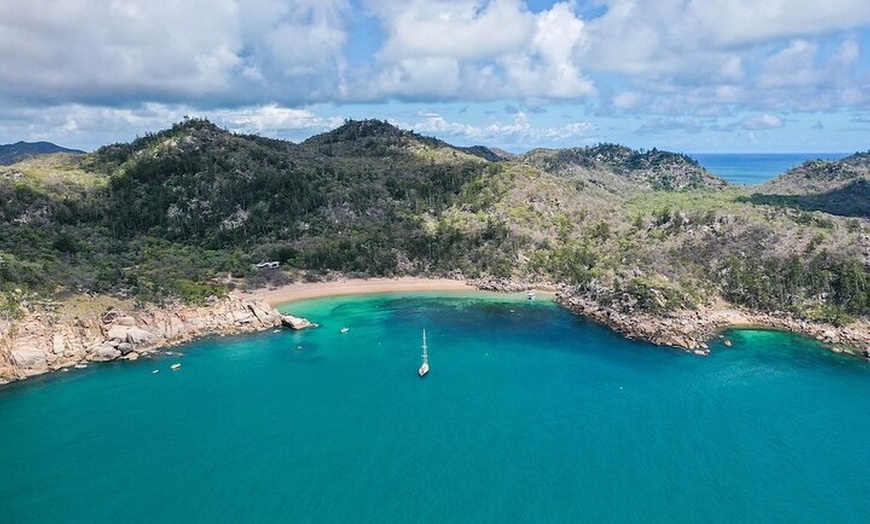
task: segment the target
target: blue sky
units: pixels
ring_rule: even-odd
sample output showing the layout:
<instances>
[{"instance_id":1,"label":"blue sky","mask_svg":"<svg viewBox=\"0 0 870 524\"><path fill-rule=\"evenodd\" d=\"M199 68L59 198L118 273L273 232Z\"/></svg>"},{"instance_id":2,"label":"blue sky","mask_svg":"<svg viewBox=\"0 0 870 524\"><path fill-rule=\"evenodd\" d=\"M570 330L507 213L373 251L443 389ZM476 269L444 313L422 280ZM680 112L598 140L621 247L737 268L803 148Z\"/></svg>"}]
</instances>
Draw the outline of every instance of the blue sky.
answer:
<instances>
[{"instance_id":1,"label":"blue sky","mask_svg":"<svg viewBox=\"0 0 870 524\"><path fill-rule=\"evenodd\" d=\"M346 118L378 118L460 145L482 144L519 152L538 147L573 147L605 142L686 152L850 152L870 149L870 2L863 0L798 1L794 0L602 0L557 2L538 0L34 0L0 4L0 143L43 140L88 150L168 127L186 115L206 117L227 129L298 141L341 124Z\"/></svg>"}]
</instances>

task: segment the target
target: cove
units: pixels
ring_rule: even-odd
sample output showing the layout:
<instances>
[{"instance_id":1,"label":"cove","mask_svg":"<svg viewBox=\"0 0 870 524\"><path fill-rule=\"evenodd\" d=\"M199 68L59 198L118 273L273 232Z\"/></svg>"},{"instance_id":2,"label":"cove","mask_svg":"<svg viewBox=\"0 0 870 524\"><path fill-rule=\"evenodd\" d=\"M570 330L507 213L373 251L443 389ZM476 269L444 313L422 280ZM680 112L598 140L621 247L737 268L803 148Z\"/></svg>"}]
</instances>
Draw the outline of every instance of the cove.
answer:
<instances>
[{"instance_id":1,"label":"cove","mask_svg":"<svg viewBox=\"0 0 870 524\"><path fill-rule=\"evenodd\" d=\"M814 341L782 332L731 330L732 348L714 340L710 357L699 357L627 340L546 300L482 293L408 293L318 299L290 304L281 309L322 324L318 329L206 339L172 350L182 352L129 363L109 363L0 388L0 523L230 522L867 522L870 518L868 497L870 364L820 349ZM427 329L431 372L419 379L420 334Z\"/></svg>"}]
</instances>

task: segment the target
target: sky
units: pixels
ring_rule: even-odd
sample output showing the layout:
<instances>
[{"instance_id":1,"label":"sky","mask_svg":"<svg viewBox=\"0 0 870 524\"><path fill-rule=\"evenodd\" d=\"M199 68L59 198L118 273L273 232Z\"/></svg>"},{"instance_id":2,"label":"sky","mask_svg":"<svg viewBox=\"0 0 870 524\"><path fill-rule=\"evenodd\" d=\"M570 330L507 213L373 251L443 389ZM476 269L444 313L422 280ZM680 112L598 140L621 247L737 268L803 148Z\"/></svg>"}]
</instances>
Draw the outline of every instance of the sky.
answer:
<instances>
[{"instance_id":1,"label":"sky","mask_svg":"<svg viewBox=\"0 0 870 524\"><path fill-rule=\"evenodd\" d=\"M519 153L538 147L580 147L605 142L683 152L852 152L870 149L870 0L579 0L559 2L532 0L5 0L0 3L0 143L45 140L88 151L166 128L188 116L207 118L227 130L298 141L341 125L347 119L375 118L459 145L480 144Z\"/></svg>"}]
</instances>

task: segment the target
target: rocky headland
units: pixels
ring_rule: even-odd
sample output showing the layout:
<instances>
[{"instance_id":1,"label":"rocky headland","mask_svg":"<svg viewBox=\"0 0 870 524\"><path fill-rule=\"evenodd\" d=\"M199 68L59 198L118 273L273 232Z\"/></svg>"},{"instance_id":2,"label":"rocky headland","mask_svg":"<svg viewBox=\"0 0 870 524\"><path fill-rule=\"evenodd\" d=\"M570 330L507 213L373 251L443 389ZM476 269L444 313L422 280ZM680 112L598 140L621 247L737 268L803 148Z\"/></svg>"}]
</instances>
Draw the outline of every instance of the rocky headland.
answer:
<instances>
[{"instance_id":1,"label":"rocky headland","mask_svg":"<svg viewBox=\"0 0 870 524\"><path fill-rule=\"evenodd\" d=\"M518 281L506 278L476 280L471 282L477 289L501 292L523 292L536 290L554 293L555 300L564 307L615 330L628 338L646 341L656 345L673 347L702 355L709 354L709 342L728 328L756 328L780 330L796 333L816 339L832 351L857 355L870 359L870 324L865 320L860 320L848 326L838 326L796 318L784 312L772 313L747 310L721 301L694 309L684 309L655 314L634 310L627 312L624 304L603 305L590 296L576 292L570 287L547 282Z\"/></svg>"},{"instance_id":2,"label":"rocky headland","mask_svg":"<svg viewBox=\"0 0 870 524\"><path fill-rule=\"evenodd\" d=\"M109 361L118 359L135 360L144 355L206 335L227 335L258 331L285 326L291 329L301 329L316 326L307 320L283 314L261 301L229 297L221 299L212 299L204 306L192 306L177 304L162 306L149 305L143 308L113 308L103 313L71 316L45 308L32 308L21 319L0 321L0 384L6 383L66 368L85 365L89 362Z\"/></svg>"},{"instance_id":3,"label":"rocky headland","mask_svg":"<svg viewBox=\"0 0 870 524\"><path fill-rule=\"evenodd\" d=\"M800 334L816 339L833 351L870 357L870 325L865 321L859 321L847 326L836 326L824 323L797 319L785 313L771 313L752 311L723 304L703 306L693 310L678 310L656 315L637 311L625 313L613 307L604 306L587 297L562 290L556 294L556 300L569 309L605 325L629 338L647 341L653 344L678 348L702 355L710 353L708 343L727 328L758 328L782 330Z\"/></svg>"}]
</instances>

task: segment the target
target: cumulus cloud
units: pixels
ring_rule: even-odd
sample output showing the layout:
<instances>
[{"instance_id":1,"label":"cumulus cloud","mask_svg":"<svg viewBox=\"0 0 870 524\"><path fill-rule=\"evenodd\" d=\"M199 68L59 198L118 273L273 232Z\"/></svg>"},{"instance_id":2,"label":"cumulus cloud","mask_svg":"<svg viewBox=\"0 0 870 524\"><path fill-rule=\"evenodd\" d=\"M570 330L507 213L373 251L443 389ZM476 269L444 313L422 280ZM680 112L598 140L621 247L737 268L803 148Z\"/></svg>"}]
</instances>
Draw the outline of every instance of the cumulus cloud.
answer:
<instances>
[{"instance_id":1,"label":"cumulus cloud","mask_svg":"<svg viewBox=\"0 0 870 524\"><path fill-rule=\"evenodd\" d=\"M116 104L147 101L162 102L233 100L237 102L272 94L285 94L287 87L279 82L293 75L321 75L340 52L344 38L342 13L347 9L347 0L296 0L288 2L273 0L250 0L242 9L235 0L190 0L183 2L156 2L145 0L32 0L25 5L14 2L0 3L0 90L6 97L48 103L80 102L85 103ZM335 75L327 75L334 84ZM312 83L302 83L309 90Z\"/></svg>"},{"instance_id":2,"label":"cumulus cloud","mask_svg":"<svg viewBox=\"0 0 870 524\"><path fill-rule=\"evenodd\" d=\"M492 0L434 1L413 0L401 1L371 2L371 9L386 32L386 41L378 56L377 73L369 95L374 98L392 95L444 98L497 99L505 97L534 98L575 98L595 93L593 83L583 76L577 61L578 52L585 44L585 23L575 14L573 3L557 3L550 9L532 14L521 0Z\"/></svg>"},{"instance_id":3,"label":"cumulus cloud","mask_svg":"<svg viewBox=\"0 0 870 524\"><path fill-rule=\"evenodd\" d=\"M262 134L281 135L288 131L294 131L305 130L313 133L337 127L343 123L343 119L339 117L324 117L316 115L309 110L305 109L282 107L274 104L263 106L251 107L215 112L214 117L220 120L229 123L231 128L236 131Z\"/></svg>"},{"instance_id":4,"label":"cumulus cloud","mask_svg":"<svg viewBox=\"0 0 870 524\"><path fill-rule=\"evenodd\" d=\"M557 98L574 98L595 93L595 89L592 82L582 76L576 57L586 43L585 23L574 14L572 5L567 3L557 3L551 10L542 12L536 16L534 33L529 46L524 50L507 55L500 60L506 71L506 76L518 96L543 96Z\"/></svg>"},{"instance_id":5,"label":"cumulus cloud","mask_svg":"<svg viewBox=\"0 0 870 524\"><path fill-rule=\"evenodd\" d=\"M247 66L264 78L279 79L293 77L336 74L336 68L340 63L344 45L347 39L348 18L351 14L351 7L347 0L255 0L257 5L246 5L240 16L245 46L240 52L246 58Z\"/></svg>"},{"instance_id":6,"label":"cumulus cloud","mask_svg":"<svg viewBox=\"0 0 870 524\"><path fill-rule=\"evenodd\" d=\"M833 0L808 8L803 0L779 0L761 3L747 0L710 0L702 2L685 2L681 0L607 0L605 15L588 22L593 41L588 58L592 67L629 72L672 72L683 67L689 73L700 65L705 73L718 71L726 77L741 73L736 54L778 39L807 38L860 28L870 23L870 7L862 0Z\"/></svg>"},{"instance_id":7,"label":"cumulus cloud","mask_svg":"<svg viewBox=\"0 0 870 524\"><path fill-rule=\"evenodd\" d=\"M678 0L607 0L603 16L587 21L588 43L579 57L587 74L596 79L600 73L620 75L631 90L645 93L649 105L664 97L671 101L670 107L683 106L686 113L709 109L710 104L737 104L771 110L822 110L842 105L848 97L853 104L866 102L853 87L859 79L861 48L854 31L866 31L870 20L870 4L857 0L833 0L810 9L800 0L779 0L772 2L717 0L689 3ZM656 111L657 107L633 105L628 109ZM697 92L705 90L703 106L696 105ZM840 40L834 52L829 48Z\"/></svg>"},{"instance_id":8,"label":"cumulus cloud","mask_svg":"<svg viewBox=\"0 0 870 524\"><path fill-rule=\"evenodd\" d=\"M831 0L808 10L796 0L763 3L726 0L687 3L680 0L601 0L600 16L584 19L576 1L557 1L532 9L526 0L251 0L242 5L235 0L191 0L184 2L153 2L146 0L33 0L25 4L0 3L0 97L7 100L46 103L140 104L150 102L207 105L299 104L322 101L443 100L557 99L582 100L600 96L600 75L617 74L618 95L608 103L620 110L638 110L662 95L675 99L700 86L773 90L809 85L828 91L827 104L862 103L865 98L853 84L862 51L859 39L847 33L870 25L870 7L864 0ZM368 56L348 66L348 42L352 26L359 17L370 17L380 30ZM841 46L821 60L819 38L840 33Z\"/></svg>"},{"instance_id":9,"label":"cumulus cloud","mask_svg":"<svg viewBox=\"0 0 870 524\"><path fill-rule=\"evenodd\" d=\"M396 2L391 1L371 2L373 11L378 14L388 34L386 42L380 54L387 61L430 56L448 56L458 60L472 60L496 57L525 45L532 35L534 22L524 4L518 0L494 0L488 3L477 1L413 0Z\"/></svg>"},{"instance_id":10,"label":"cumulus cloud","mask_svg":"<svg viewBox=\"0 0 870 524\"><path fill-rule=\"evenodd\" d=\"M585 143L592 140L591 134L597 130L597 126L591 122L579 121L571 122L558 126L536 126L531 123L526 113L519 111L512 114L512 120L505 122L497 121L482 125L477 125L447 120L439 112L420 112L415 121L401 121L393 122L398 126L411 129L420 133L431 133L440 136L452 137L466 143L527 147L531 144L539 144L546 141L558 143Z\"/></svg>"},{"instance_id":11,"label":"cumulus cloud","mask_svg":"<svg viewBox=\"0 0 870 524\"><path fill-rule=\"evenodd\" d=\"M235 3L226 0L213 2L201 0L177 3L69 0L65 2L34 0L25 7L12 2L0 3L0 54L4 57L0 69L0 90L27 93L34 98L81 100L115 96L119 92L146 94L156 99L173 93L215 92L226 86L230 72L240 61L235 52L239 45L238 33L235 29Z\"/></svg>"},{"instance_id":12,"label":"cumulus cloud","mask_svg":"<svg viewBox=\"0 0 870 524\"><path fill-rule=\"evenodd\" d=\"M245 0L152 1L148 0L33 0L0 4L0 108L6 108L0 128L10 138L20 137L25 122L74 137L104 129L159 129L186 114L226 114L226 124L250 132L275 133L326 128L332 123L299 109L323 102L334 103L334 114L355 103L469 104L468 121L481 114L474 104L487 101L489 109L514 106L513 120L460 129L452 121L422 120L429 127L445 126L462 137L510 136L525 142L559 140L569 128L551 124L540 129L516 118L554 107L569 107L582 135L587 116L629 118L620 125L624 132L769 129L786 124L779 115L841 111L865 114L870 106L870 67L867 60L870 6L866 0L829 0L808 8L803 0L711 0L687 2L683 0L547 0Z\"/></svg>"}]
</instances>

